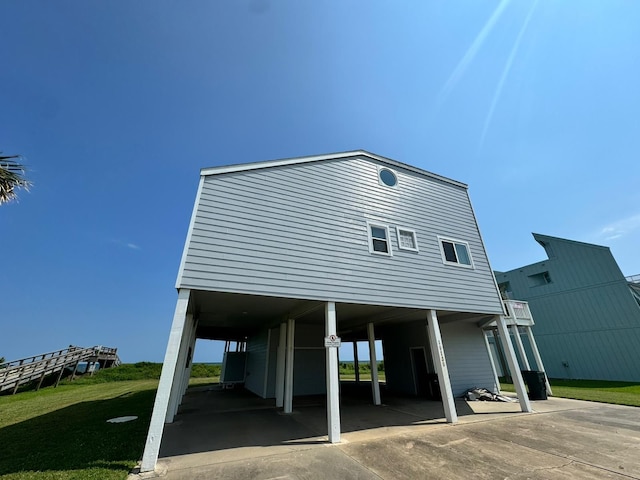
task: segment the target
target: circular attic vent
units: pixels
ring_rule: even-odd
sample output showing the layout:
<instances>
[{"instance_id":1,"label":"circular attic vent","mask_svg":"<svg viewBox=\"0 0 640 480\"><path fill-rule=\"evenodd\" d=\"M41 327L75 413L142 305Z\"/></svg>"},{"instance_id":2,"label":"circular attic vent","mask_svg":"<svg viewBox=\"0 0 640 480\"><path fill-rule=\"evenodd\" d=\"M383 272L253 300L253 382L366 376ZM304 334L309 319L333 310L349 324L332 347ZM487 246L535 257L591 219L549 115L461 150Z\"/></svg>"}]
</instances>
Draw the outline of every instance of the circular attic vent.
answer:
<instances>
[{"instance_id":1,"label":"circular attic vent","mask_svg":"<svg viewBox=\"0 0 640 480\"><path fill-rule=\"evenodd\" d=\"M394 172L386 168L382 168L379 172L379 178L382 183L387 186L391 187L395 187L397 184L397 178Z\"/></svg>"}]
</instances>

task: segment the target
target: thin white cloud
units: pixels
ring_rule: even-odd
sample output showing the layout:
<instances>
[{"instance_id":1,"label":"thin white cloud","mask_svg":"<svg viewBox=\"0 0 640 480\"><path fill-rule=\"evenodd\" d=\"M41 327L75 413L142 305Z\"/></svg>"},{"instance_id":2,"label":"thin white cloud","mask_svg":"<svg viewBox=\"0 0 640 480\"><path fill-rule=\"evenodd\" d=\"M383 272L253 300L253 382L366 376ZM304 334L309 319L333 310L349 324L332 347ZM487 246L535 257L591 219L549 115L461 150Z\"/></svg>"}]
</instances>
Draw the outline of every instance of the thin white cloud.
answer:
<instances>
[{"instance_id":1,"label":"thin white cloud","mask_svg":"<svg viewBox=\"0 0 640 480\"><path fill-rule=\"evenodd\" d=\"M639 229L640 229L640 214L636 214L631 216L611 223L601 228L598 236L607 240L614 240L625 236Z\"/></svg>"},{"instance_id":2,"label":"thin white cloud","mask_svg":"<svg viewBox=\"0 0 640 480\"><path fill-rule=\"evenodd\" d=\"M117 239L111 239L110 242L116 245L134 250L141 250L140 246L136 244L131 242L127 242Z\"/></svg>"},{"instance_id":3,"label":"thin white cloud","mask_svg":"<svg viewBox=\"0 0 640 480\"><path fill-rule=\"evenodd\" d=\"M470 64L474 59L478 52L493 29L495 25L511 0L501 0L489 19L485 24L451 74L445 83L438 95L436 103L439 108L445 101L451 92L463 76Z\"/></svg>"},{"instance_id":4,"label":"thin white cloud","mask_svg":"<svg viewBox=\"0 0 640 480\"><path fill-rule=\"evenodd\" d=\"M482 148L498 102L501 96L507 78L511 70L516 56L518 52L523 38L538 2L538 0L536 0L532 5L516 39L504 68L497 86L487 115L485 121L480 141L480 148Z\"/></svg>"}]
</instances>

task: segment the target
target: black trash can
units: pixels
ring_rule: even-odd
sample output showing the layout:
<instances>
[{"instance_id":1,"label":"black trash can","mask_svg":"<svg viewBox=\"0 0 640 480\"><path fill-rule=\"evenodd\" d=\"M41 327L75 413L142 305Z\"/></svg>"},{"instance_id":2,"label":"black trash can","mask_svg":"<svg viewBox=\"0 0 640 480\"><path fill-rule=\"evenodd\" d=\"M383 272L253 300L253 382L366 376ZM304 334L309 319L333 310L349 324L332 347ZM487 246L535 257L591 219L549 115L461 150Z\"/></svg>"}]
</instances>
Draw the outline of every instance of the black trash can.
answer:
<instances>
[{"instance_id":1,"label":"black trash can","mask_svg":"<svg viewBox=\"0 0 640 480\"><path fill-rule=\"evenodd\" d=\"M545 376L544 372L523 370L521 371L523 378L528 390L528 395L530 400L547 400Z\"/></svg>"}]
</instances>

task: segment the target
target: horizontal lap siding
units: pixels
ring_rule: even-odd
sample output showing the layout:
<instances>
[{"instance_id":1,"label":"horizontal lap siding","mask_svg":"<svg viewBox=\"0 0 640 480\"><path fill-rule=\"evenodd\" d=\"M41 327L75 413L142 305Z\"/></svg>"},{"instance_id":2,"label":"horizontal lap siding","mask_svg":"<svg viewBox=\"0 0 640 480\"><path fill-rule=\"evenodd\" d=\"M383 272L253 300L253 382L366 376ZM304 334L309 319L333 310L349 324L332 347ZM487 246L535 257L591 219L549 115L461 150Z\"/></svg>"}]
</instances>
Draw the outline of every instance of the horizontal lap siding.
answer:
<instances>
[{"instance_id":1,"label":"horizontal lap siding","mask_svg":"<svg viewBox=\"0 0 640 480\"><path fill-rule=\"evenodd\" d=\"M475 387L486 388L491 391L496 391L497 388L490 363L489 355L483 338L481 329L470 323L452 323L440 325L444 350L446 357L453 394L457 397L463 394L469 389Z\"/></svg>"},{"instance_id":2,"label":"horizontal lap siding","mask_svg":"<svg viewBox=\"0 0 640 480\"><path fill-rule=\"evenodd\" d=\"M188 288L359 303L500 313L499 300L465 189L407 171L396 170L399 182L397 189L378 185L377 164L370 160L358 159L328 161L211 176L205 178L180 285ZM437 235L468 242L476 269L443 265ZM367 221L389 225L393 257L371 255L368 250ZM416 230L420 252L416 253L398 250L395 226Z\"/></svg>"}]
</instances>

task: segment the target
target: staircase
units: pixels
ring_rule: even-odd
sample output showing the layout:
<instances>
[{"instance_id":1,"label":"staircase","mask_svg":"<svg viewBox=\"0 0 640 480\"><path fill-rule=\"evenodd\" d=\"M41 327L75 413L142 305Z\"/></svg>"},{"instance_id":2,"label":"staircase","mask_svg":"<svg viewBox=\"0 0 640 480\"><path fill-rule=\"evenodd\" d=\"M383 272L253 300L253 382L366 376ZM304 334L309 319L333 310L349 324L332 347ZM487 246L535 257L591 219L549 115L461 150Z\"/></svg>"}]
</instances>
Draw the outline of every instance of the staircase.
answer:
<instances>
[{"instance_id":1,"label":"staircase","mask_svg":"<svg viewBox=\"0 0 640 480\"><path fill-rule=\"evenodd\" d=\"M88 348L73 346L69 346L68 348L0 364L0 393L10 390L14 395L20 386L37 380L36 391L40 388L45 377L54 374L58 374L55 384L57 386L65 370L69 368L75 375L79 362L87 362L86 372L90 372L92 364L98 363L102 369L119 365L120 361L116 348L97 346Z\"/></svg>"}]
</instances>

